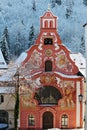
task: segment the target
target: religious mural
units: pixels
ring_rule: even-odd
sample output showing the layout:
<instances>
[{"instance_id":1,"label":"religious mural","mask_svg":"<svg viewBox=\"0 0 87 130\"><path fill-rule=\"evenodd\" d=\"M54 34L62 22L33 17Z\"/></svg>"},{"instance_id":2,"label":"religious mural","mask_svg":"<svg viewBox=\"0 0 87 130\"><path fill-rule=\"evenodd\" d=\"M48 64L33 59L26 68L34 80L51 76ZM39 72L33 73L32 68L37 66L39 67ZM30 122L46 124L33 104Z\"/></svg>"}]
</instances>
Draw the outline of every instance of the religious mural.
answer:
<instances>
[{"instance_id":1,"label":"religious mural","mask_svg":"<svg viewBox=\"0 0 87 130\"><path fill-rule=\"evenodd\" d=\"M36 105L36 103L34 99L33 98L33 88L29 87L31 86L26 82L26 79L25 81L21 81L20 88L20 98L22 105L22 107L28 108L26 107L30 108L34 108Z\"/></svg>"},{"instance_id":2,"label":"religious mural","mask_svg":"<svg viewBox=\"0 0 87 130\"><path fill-rule=\"evenodd\" d=\"M43 85L43 83L46 84L57 84L57 81L55 75L52 75L48 73L49 74L44 74L40 77L40 81Z\"/></svg>"},{"instance_id":3,"label":"religious mural","mask_svg":"<svg viewBox=\"0 0 87 130\"><path fill-rule=\"evenodd\" d=\"M36 50L34 50L33 53L32 53L30 58L26 65L26 67L29 66L32 68L39 68L41 66L42 62L41 53Z\"/></svg>"},{"instance_id":4,"label":"religious mural","mask_svg":"<svg viewBox=\"0 0 87 130\"><path fill-rule=\"evenodd\" d=\"M74 108L75 107L76 99L76 91L74 86L74 82L72 81L60 81L60 85L62 89L63 94L63 98L59 101L59 105L60 107L65 109L66 108Z\"/></svg>"},{"instance_id":5,"label":"religious mural","mask_svg":"<svg viewBox=\"0 0 87 130\"><path fill-rule=\"evenodd\" d=\"M62 49L60 52L56 53L56 64L58 68L67 72L72 72L72 69L73 67L69 60L68 60L66 55L64 51Z\"/></svg>"},{"instance_id":6,"label":"religious mural","mask_svg":"<svg viewBox=\"0 0 87 130\"><path fill-rule=\"evenodd\" d=\"M59 100L63 97L62 96L59 90L56 88L52 86L45 86L43 87L38 89L35 93L35 99L38 100L39 105L40 104L50 105L48 104L53 105L53 104L57 105Z\"/></svg>"}]
</instances>

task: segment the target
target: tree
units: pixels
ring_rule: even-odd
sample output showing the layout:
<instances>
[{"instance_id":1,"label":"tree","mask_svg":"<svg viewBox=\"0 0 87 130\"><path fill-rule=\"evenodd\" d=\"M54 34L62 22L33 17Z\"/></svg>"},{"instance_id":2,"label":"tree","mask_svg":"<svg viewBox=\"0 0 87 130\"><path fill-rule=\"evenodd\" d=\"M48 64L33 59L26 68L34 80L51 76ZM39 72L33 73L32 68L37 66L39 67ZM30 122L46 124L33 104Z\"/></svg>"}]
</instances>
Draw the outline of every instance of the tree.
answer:
<instances>
[{"instance_id":1,"label":"tree","mask_svg":"<svg viewBox=\"0 0 87 130\"><path fill-rule=\"evenodd\" d=\"M1 42L1 50L5 60L8 65L10 59L10 55L9 51L8 44L6 37L6 35L4 33L2 37L0 44Z\"/></svg>"},{"instance_id":2,"label":"tree","mask_svg":"<svg viewBox=\"0 0 87 130\"><path fill-rule=\"evenodd\" d=\"M84 37L81 37L81 42L79 51L84 55L85 55L85 42Z\"/></svg>"},{"instance_id":3,"label":"tree","mask_svg":"<svg viewBox=\"0 0 87 130\"><path fill-rule=\"evenodd\" d=\"M66 15L65 13L67 19L68 18L69 18L72 12L72 9L67 7L66 10Z\"/></svg>"},{"instance_id":4,"label":"tree","mask_svg":"<svg viewBox=\"0 0 87 130\"><path fill-rule=\"evenodd\" d=\"M54 8L55 6L55 0L52 0L51 3L51 7Z\"/></svg>"},{"instance_id":5,"label":"tree","mask_svg":"<svg viewBox=\"0 0 87 130\"><path fill-rule=\"evenodd\" d=\"M36 10L36 5L35 0L33 0L33 3L32 8L35 12Z\"/></svg>"},{"instance_id":6,"label":"tree","mask_svg":"<svg viewBox=\"0 0 87 130\"><path fill-rule=\"evenodd\" d=\"M8 45L8 46L10 50L10 46L9 37L7 25L4 30L3 35L5 35Z\"/></svg>"},{"instance_id":7,"label":"tree","mask_svg":"<svg viewBox=\"0 0 87 130\"><path fill-rule=\"evenodd\" d=\"M61 0L56 0L56 3L59 5L61 5Z\"/></svg>"},{"instance_id":8,"label":"tree","mask_svg":"<svg viewBox=\"0 0 87 130\"><path fill-rule=\"evenodd\" d=\"M16 84L15 88L16 86L15 97L16 99L14 113L14 122L15 130L17 130L18 126L18 122L19 112L19 72L18 69L14 76L14 77L18 79L15 80L17 80Z\"/></svg>"},{"instance_id":9,"label":"tree","mask_svg":"<svg viewBox=\"0 0 87 130\"><path fill-rule=\"evenodd\" d=\"M21 41L20 36L20 32L18 32L18 34L16 38L15 49L15 55L18 57L20 55L21 51Z\"/></svg>"},{"instance_id":10,"label":"tree","mask_svg":"<svg viewBox=\"0 0 87 130\"><path fill-rule=\"evenodd\" d=\"M59 5L61 5L61 0L51 0L51 4L52 8L54 8L56 4Z\"/></svg>"},{"instance_id":11,"label":"tree","mask_svg":"<svg viewBox=\"0 0 87 130\"><path fill-rule=\"evenodd\" d=\"M29 37L29 43L28 47L29 47L34 44L35 38L35 30L33 24L30 28Z\"/></svg>"},{"instance_id":12,"label":"tree","mask_svg":"<svg viewBox=\"0 0 87 130\"><path fill-rule=\"evenodd\" d=\"M65 14L67 19L68 18L69 18L73 11L73 8L72 10L74 3L74 1L72 0L67 0L66 3L66 14Z\"/></svg>"},{"instance_id":13,"label":"tree","mask_svg":"<svg viewBox=\"0 0 87 130\"><path fill-rule=\"evenodd\" d=\"M87 6L87 0L83 0L83 4Z\"/></svg>"}]
</instances>

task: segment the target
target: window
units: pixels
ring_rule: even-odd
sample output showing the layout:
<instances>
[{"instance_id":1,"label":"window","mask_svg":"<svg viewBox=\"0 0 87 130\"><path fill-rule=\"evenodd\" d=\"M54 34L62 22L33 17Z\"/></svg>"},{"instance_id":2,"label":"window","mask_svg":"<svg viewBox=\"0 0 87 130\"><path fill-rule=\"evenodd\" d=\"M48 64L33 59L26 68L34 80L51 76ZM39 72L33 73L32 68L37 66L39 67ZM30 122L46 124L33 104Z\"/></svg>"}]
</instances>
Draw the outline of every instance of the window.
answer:
<instances>
[{"instance_id":1,"label":"window","mask_svg":"<svg viewBox=\"0 0 87 130\"><path fill-rule=\"evenodd\" d=\"M34 99L36 99L40 105L45 105L45 106L49 104L52 105L57 105L59 100L63 97L62 96L59 90L56 88L52 86L43 86L43 87L38 89L35 93Z\"/></svg>"},{"instance_id":2,"label":"window","mask_svg":"<svg viewBox=\"0 0 87 130\"><path fill-rule=\"evenodd\" d=\"M52 38L45 38L44 40L44 44L47 45L52 45L53 43L53 42Z\"/></svg>"},{"instance_id":3,"label":"window","mask_svg":"<svg viewBox=\"0 0 87 130\"><path fill-rule=\"evenodd\" d=\"M0 123L4 123L8 124L8 112L4 110L0 110Z\"/></svg>"},{"instance_id":4,"label":"window","mask_svg":"<svg viewBox=\"0 0 87 130\"><path fill-rule=\"evenodd\" d=\"M50 28L53 28L53 21L50 21Z\"/></svg>"},{"instance_id":5,"label":"window","mask_svg":"<svg viewBox=\"0 0 87 130\"><path fill-rule=\"evenodd\" d=\"M4 101L4 96L2 95L0 95L0 103L3 103Z\"/></svg>"},{"instance_id":6,"label":"window","mask_svg":"<svg viewBox=\"0 0 87 130\"><path fill-rule=\"evenodd\" d=\"M48 60L45 62L45 72L52 71L52 61Z\"/></svg>"},{"instance_id":7,"label":"window","mask_svg":"<svg viewBox=\"0 0 87 130\"><path fill-rule=\"evenodd\" d=\"M35 124L35 119L34 115L30 114L29 117L29 121L28 119L29 126L34 126Z\"/></svg>"},{"instance_id":8,"label":"window","mask_svg":"<svg viewBox=\"0 0 87 130\"><path fill-rule=\"evenodd\" d=\"M45 24L45 28L48 28L48 21L46 19Z\"/></svg>"},{"instance_id":9,"label":"window","mask_svg":"<svg viewBox=\"0 0 87 130\"><path fill-rule=\"evenodd\" d=\"M62 128L67 128L68 124L68 116L66 115L62 115L61 124Z\"/></svg>"}]
</instances>

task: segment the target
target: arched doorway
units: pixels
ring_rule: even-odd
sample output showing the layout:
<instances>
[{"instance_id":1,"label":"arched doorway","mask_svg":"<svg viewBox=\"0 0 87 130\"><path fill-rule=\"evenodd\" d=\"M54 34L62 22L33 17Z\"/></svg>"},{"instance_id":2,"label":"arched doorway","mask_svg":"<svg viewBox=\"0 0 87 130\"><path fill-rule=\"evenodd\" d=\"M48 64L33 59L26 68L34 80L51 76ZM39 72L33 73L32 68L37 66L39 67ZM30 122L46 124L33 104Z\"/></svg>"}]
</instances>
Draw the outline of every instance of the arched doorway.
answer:
<instances>
[{"instance_id":1,"label":"arched doorway","mask_svg":"<svg viewBox=\"0 0 87 130\"><path fill-rule=\"evenodd\" d=\"M53 128L53 114L52 113L47 111L48 112L44 112L42 119L43 129Z\"/></svg>"}]
</instances>

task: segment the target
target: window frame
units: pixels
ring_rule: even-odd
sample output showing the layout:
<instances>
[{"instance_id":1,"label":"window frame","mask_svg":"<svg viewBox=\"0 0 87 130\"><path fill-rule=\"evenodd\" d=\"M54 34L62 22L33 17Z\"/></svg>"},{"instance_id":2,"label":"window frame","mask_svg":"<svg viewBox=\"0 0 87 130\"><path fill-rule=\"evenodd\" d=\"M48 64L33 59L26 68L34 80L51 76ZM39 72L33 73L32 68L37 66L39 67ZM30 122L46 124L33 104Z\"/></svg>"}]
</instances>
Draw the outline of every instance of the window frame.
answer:
<instances>
[{"instance_id":1,"label":"window frame","mask_svg":"<svg viewBox=\"0 0 87 130\"><path fill-rule=\"evenodd\" d=\"M61 127L63 128L67 128L68 126L68 117L65 113L63 116L62 114L61 121Z\"/></svg>"},{"instance_id":2,"label":"window frame","mask_svg":"<svg viewBox=\"0 0 87 130\"><path fill-rule=\"evenodd\" d=\"M1 93L0 98L0 104L4 102L4 97Z\"/></svg>"},{"instance_id":3,"label":"window frame","mask_svg":"<svg viewBox=\"0 0 87 130\"><path fill-rule=\"evenodd\" d=\"M35 126L35 116L32 114L31 113L28 117L28 126Z\"/></svg>"},{"instance_id":4,"label":"window frame","mask_svg":"<svg viewBox=\"0 0 87 130\"><path fill-rule=\"evenodd\" d=\"M53 38L47 37L49 38L45 37L47 38L44 38L44 45L53 45Z\"/></svg>"},{"instance_id":5,"label":"window frame","mask_svg":"<svg viewBox=\"0 0 87 130\"><path fill-rule=\"evenodd\" d=\"M45 63L45 72L52 72L52 61L50 60L46 60ZM49 66L50 66L50 67L49 68Z\"/></svg>"},{"instance_id":6,"label":"window frame","mask_svg":"<svg viewBox=\"0 0 87 130\"><path fill-rule=\"evenodd\" d=\"M6 110L0 110L0 123L4 123L8 124L9 114Z\"/></svg>"}]
</instances>

